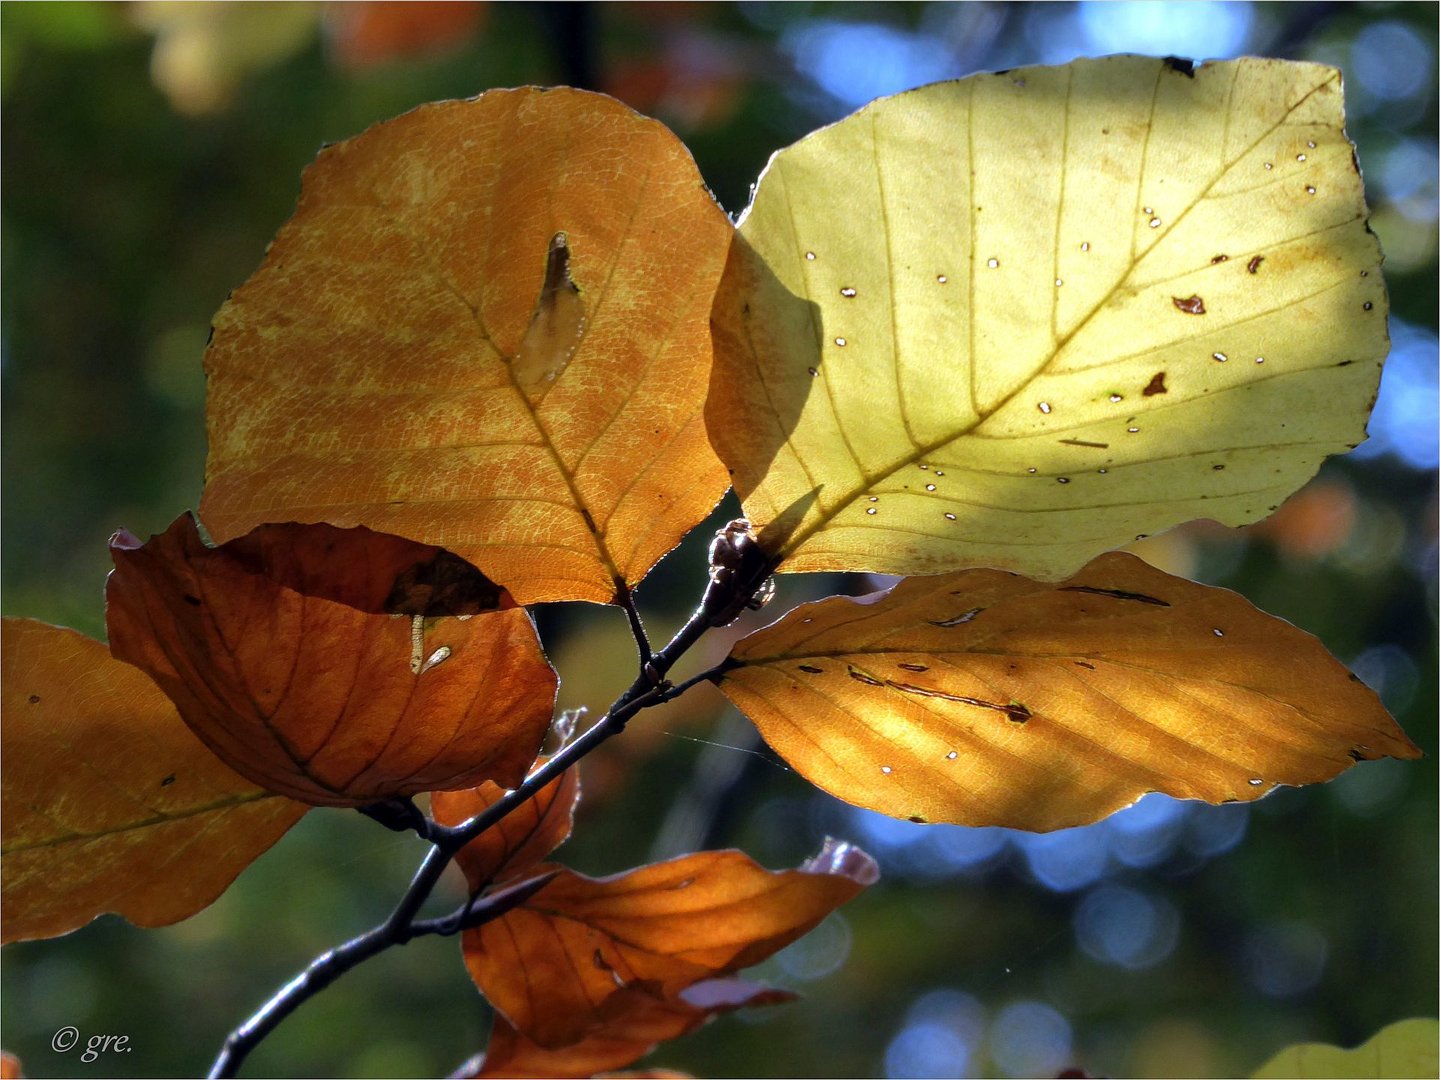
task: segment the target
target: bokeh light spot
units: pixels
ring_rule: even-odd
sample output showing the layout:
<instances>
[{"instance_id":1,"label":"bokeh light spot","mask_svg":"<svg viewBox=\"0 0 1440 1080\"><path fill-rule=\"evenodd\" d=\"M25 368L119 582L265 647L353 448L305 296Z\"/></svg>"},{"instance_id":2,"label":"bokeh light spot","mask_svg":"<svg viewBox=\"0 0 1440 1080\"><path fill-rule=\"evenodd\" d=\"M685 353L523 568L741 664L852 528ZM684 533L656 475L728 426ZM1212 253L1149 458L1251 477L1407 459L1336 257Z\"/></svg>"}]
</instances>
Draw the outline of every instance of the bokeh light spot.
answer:
<instances>
[{"instance_id":1,"label":"bokeh light spot","mask_svg":"<svg viewBox=\"0 0 1440 1080\"><path fill-rule=\"evenodd\" d=\"M1074 922L1079 945L1088 954L1100 962L1133 970L1140 970L1156 966L1172 953L1178 938L1180 918L1175 907L1167 901L1125 886L1105 885L1094 890L1085 897L1075 913Z\"/></svg>"},{"instance_id":2,"label":"bokeh light spot","mask_svg":"<svg viewBox=\"0 0 1440 1080\"><path fill-rule=\"evenodd\" d=\"M1035 1001L1020 1001L1005 1007L995 1019L990 1035L990 1048L993 1061L1005 1075L1013 1077L1030 1077L1053 1076L1068 1064L1071 1048L1071 1029L1064 1017L1050 1006Z\"/></svg>"},{"instance_id":3,"label":"bokeh light spot","mask_svg":"<svg viewBox=\"0 0 1440 1080\"><path fill-rule=\"evenodd\" d=\"M1235 57L1245 49L1253 19L1252 5L1248 2L1210 3L1193 0L1172 0L1165 2L1146 0L1086 0L1078 6L1080 27L1096 51L1108 53L1138 53L1152 55L1174 55L1198 59Z\"/></svg>"},{"instance_id":4,"label":"bokeh light spot","mask_svg":"<svg viewBox=\"0 0 1440 1080\"><path fill-rule=\"evenodd\" d=\"M956 75L955 61L948 49L940 42L889 26L815 19L791 28L782 36L782 49L791 55L797 68L835 98L853 108L877 98Z\"/></svg>"},{"instance_id":5,"label":"bokeh light spot","mask_svg":"<svg viewBox=\"0 0 1440 1080\"><path fill-rule=\"evenodd\" d=\"M1247 938L1244 950L1244 962L1247 975L1252 984L1264 994L1274 997L1290 997L1301 994L1315 987L1323 973L1328 953L1328 942L1319 930L1307 923L1296 921L1269 923L1252 932Z\"/></svg>"}]
</instances>

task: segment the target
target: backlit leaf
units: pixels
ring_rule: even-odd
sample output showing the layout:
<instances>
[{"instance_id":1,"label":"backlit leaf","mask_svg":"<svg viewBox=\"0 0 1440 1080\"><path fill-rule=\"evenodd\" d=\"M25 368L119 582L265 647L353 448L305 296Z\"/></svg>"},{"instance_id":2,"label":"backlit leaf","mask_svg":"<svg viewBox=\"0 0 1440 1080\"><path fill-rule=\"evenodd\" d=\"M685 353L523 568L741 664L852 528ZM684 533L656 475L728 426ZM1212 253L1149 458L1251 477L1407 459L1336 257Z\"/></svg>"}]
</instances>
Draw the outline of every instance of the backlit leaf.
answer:
<instances>
[{"instance_id":1,"label":"backlit leaf","mask_svg":"<svg viewBox=\"0 0 1440 1080\"><path fill-rule=\"evenodd\" d=\"M369 526L444 546L505 582L521 602L614 599L617 581L634 583L715 505L729 482L706 437L701 410L710 368L709 311L733 229L704 187L686 148L664 127L599 94L529 88L425 106L325 150L305 175L298 210L274 240L260 269L219 310L207 358L210 450L202 517L218 540L233 537L264 521L298 520Z\"/></svg>"},{"instance_id":2,"label":"backlit leaf","mask_svg":"<svg viewBox=\"0 0 1440 1080\"><path fill-rule=\"evenodd\" d=\"M813 783L848 801L903 818L1045 831L1095 821L1151 791L1214 802L1255 800L1276 787L1328 780L1361 759L1420 756L1377 699L1310 635L1256 609L1238 594L1169 576L1128 554L1110 552L1062 584L1042 584L1002 571L976 570L902 581L890 591L855 600L840 596L801 606L737 644L719 686L779 753Z\"/></svg>"},{"instance_id":3,"label":"backlit leaf","mask_svg":"<svg viewBox=\"0 0 1440 1080\"><path fill-rule=\"evenodd\" d=\"M856 848L830 841L819 855L796 870L768 872L738 851L702 852L598 880L565 870L521 906L464 934L466 966L487 999L528 1040L547 1050L572 1045L607 1025L606 1001L628 988L673 1004L687 988L757 963L808 931L879 876L873 860Z\"/></svg>"},{"instance_id":4,"label":"backlit leaf","mask_svg":"<svg viewBox=\"0 0 1440 1080\"><path fill-rule=\"evenodd\" d=\"M870 570L911 575L990 565L1053 580L1073 572L1093 555L1198 516L1237 525L1264 517L1315 472L1321 459L1360 442L1387 346L1384 289L1352 148L1343 131L1339 71L1318 65L1254 59L1187 66L1155 58L1115 57L944 82L881 100L774 156L742 221L715 309L716 366L706 421L752 523L777 526L765 542L787 570Z\"/></svg>"},{"instance_id":5,"label":"backlit leaf","mask_svg":"<svg viewBox=\"0 0 1440 1080\"><path fill-rule=\"evenodd\" d=\"M551 717L557 683L526 612L476 569L444 550L364 529L344 530L325 525L270 525L214 549L203 544L188 514L144 545L123 531L111 541L116 568L107 584L107 618L113 654L147 671L175 703L186 723L227 765L270 790L316 805L356 806L398 795L471 786L483 780L517 785L534 759Z\"/></svg>"},{"instance_id":6,"label":"backlit leaf","mask_svg":"<svg viewBox=\"0 0 1440 1080\"><path fill-rule=\"evenodd\" d=\"M1395 1078L1434 1077L1440 1067L1440 1022L1433 1018L1413 1018L1388 1025L1360 1046L1350 1049L1319 1043L1295 1044L1279 1052L1253 1075L1255 1080L1284 1080L1291 1077L1300 1080L1338 1080L1342 1078Z\"/></svg>"},{"instance_id":7,"label":"backlit leaf","mask_svg":"<svg viewBox=\"0 0 1440 1080\"><path fill-rule=\"evenodd\" d=\"M595 1012L596 1026L576 1043L549 1051L526 1039L500 1016L495 1016L486 1052L467 1075L479 1078L504 1077L560 1078L584 1077L625 1067L651 1051L656 1044L681 1036L707 1022L712 1016L742 1007L780 1003L792 999L793 995L735 979L717 979L698 983L680 993L680 1000L660 1000L638 987L629 987L613 992ZM659 1069L623 1075L685 1076Z\"/></svg>"},{"instance_id":8,"label":"backlit leaf","mask_svg":"<svg viewBox=\"0 0 1440 1080\"><path fill-rule=\"evenodd\" d=\"M491 883L515 878L545 858L569 837L580 794L578 772L572 767L457 853L456 861L467 877L472 893ZM431 799L431 810L435 821L441 825L455 826L479 814L500 800L507 792L493 782L463 791L435 792Z\"/></svg>"},{"instance_id":9,"label":"backlit leaf","mask_svg":"<svg viewBox=\"0 0 1440 1080\"><path fill-rule=\"evenodd\" d=\"M165 695L145 674L113 658L104 644L69 630L27 620L3 619L0 689L4 718L0 731L3 875L3 940L53 937L81 927L99 914L115 911L139 926L162 926L184 919L212 903L245 867L283 835L308 807L263 790L231 771L188 730Z\"/></svg>"}]
</instances>

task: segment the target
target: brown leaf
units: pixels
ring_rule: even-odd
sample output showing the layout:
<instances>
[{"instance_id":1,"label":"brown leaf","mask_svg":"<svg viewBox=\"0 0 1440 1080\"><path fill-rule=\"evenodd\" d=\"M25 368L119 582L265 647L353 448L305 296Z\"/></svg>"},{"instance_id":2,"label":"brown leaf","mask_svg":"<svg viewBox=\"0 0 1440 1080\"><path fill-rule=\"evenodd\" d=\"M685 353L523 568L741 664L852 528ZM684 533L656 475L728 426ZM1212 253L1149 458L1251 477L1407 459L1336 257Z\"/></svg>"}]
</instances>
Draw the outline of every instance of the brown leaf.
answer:
<instances>
[{"instance_id":1,"label":"brown leaf","mask_svg":"<svg viewBox=\"0 0 1440 1080\"><path fill-rule=\"evenodd\" d=\"M467 967L486 998L527 1039L548 1050L568 1046L605 1027L604 1004L625 989L673 1004L687 988L757 963L805 933L879 877L870 856L849 845L829 841L818 856L795 870L769 872L738 851L703 852L598 880L562 869L554 880L515 910L465 933L463 942Z\"/></svg>"},{"instance_id":2,"label":"brown leaf","mask_svg":"<svg viewBox=\"0 0 1440 1080\"><path fill-rule=\"evenodd\" d=\"M595 1011L596 1026L576 1043L548 1050L525 1038L500 1015L495 1016L486 1053L467 1074L477 1078L506 1077L558 1078L586 1077L627 1066L651 1051L657 1044L683 1035L706 1023L712 1016L746 1006L768 1005L793 999L793 995L735 979L716 979L695 984L674 1001L658 999L637 986L614 991ZM687 1075L660 1068L613 1075L668 1077Z\"/></svg>"},{"instance_id":3,"label":"brown leaf","mask_svg":"<svg viewBox=\"0 0 1440 1080\"><path fill-rule=\"evenodd\" d=\"M202 516L218 539L229 539L262 522L289 519L371 526L445 546L503 580L523 603L552 600L612 601L617 581L634 583L716 504L729 480L708 442L701 414L710 368L709 312L733 229L702 183L687 150L666 128L599 94L529 88L422 107L325 150L305 175L298 211L273 242L260 269L221 307L207 356L210 451Z\"/></svg>"},{"instance_id":4,"label":"brown leaf","mask_svg":"<svg viewBox=\"0 0 1440 1080\"><path fill-rule=\"evenodd\" d=\"M0 1080L22 1080L23 1076L22 1066L18 1057L7 1051L0 1051Z\"/></svg>"},{"instance_id":5,"label":"brown leaf","mask_svg":"<svg viewBox=\"0 0 1440 1080\"><path fill-rule=\"evenodd\" d=\"M1150 791L1213 802L1253 800L1280 786L1327 781L1360 759L1420 755L1375 697L1310 635L1259 611L1235 593L1168 576L1128 554L1100 556L1067 582L1046 585L1000 571L976 570L903 581L892 590L856 601L840 596L799 607L735 647L720 689L757 725L769 744L811 781L841 798L897 817L1045 831L1095 821Z\"/></svg>"},{"instance_id":6,"label":"brown leaf","mask_svg":"<svg viewBox=\"0 0 1440 1080\"><path fill-rule=\"evenodd\" d=\"M482 601L509 602L504 592L448 552L385 534L296 524L266 526L220 547L206 547L188 514L144 545L125 532L111 540L116 567L106 588L112 653L149 673L176 704L184 721L232 768L272 791L316 805L356 806L398 795L469 786L486 779L517 785L534 759L551 716L556 682L524 609L499 610L467 621L444 619L412 642L419 620L391 615L386 611L470 610Z\"/></svg>"},{"instance_id":7,"label":"brown leaf","mask_svg":"<svg viewBox=\"0 0 1440 1080\"><path fill-rule=\"evenodd\" d=\"M466 876L473 893L493 882L512 879L539 863L569 837L580 792L578 773L573 768L566 771L517 809L480 835L457 854L456 861ZM453 827L485 810L506 795L505 789L489 782L464 791L436 792L431 797L431 809L435 822Z\"/></svg>"},{"instance_id":8,"label":"brown leaf","mask_svg":"<svg viewBox=\"0 0 1440 1080\"><path fill-rule=\"evenodd\" d=\"M113 658L105 645L72 631L28 620L4 619L0 687L4 718L0 741L3 781L0 785L0 848L3 852L3 940L55 937L84 925L101 913L116 912L139 926L168 925L209 906L246 866L281 837L308 808L260 789L227 768L184 726L170 701L142 672Z\"/></svg>"}]
</instances>

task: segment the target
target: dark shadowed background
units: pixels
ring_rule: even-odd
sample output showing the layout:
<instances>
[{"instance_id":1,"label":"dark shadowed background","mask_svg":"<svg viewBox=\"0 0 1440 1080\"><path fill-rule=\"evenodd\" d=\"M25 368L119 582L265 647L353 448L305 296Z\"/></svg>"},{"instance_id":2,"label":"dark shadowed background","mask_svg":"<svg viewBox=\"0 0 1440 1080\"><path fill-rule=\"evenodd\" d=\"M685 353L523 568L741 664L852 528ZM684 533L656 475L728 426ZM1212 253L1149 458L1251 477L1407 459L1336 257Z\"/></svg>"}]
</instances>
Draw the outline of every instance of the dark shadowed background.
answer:
<instances>
[{"instance_id":1,"label":"dark shadowed background","mask_svg":"<svg viewBox=\"0 0 1440 1080\"><path fill-rule=\"evenodd\" d=\"M1040 836L899 822L844 807L783 769L715 695L649 714L584 768L587 797L566 861L600 874L701 846L740 846L768 865L794 865L831 833L856 840L879 858L885 881L757 972L804 995L799 1003L728 1018L662 1049L654 1061L701 1075L1046 1076L1072 1065L1110 1076L1243 1076L1293 1040L1357 1043L1395 1019L1437 1013L1436 590L1436 4L978 3L958 4L19 4L0 5L3 306L3 611L102 633L106 538L119 525L148 536L198 501L204 468L202 352L211 314L259 262L266 242L292 209L300 171L320 147L422 102L527 82L602 89L667 122L690 146L709 185L733 213L773 150L883 94L976 71L1124 51L1201 58L1264 54L1340 65L1391 294L1393 347L1367 445L1324 471L1267 523L1237 532L1198 524L1149 541L1143 554L1167 569L1231 588L1316 634L1379 693L1429 758L1364 764L1324 787L1279 791L1258 804L1212 807L1151 796L1102 824ZM204 1071L226 1033L314 955L383 918L423 852L354 812L315 811L209 910L171 929L141 932L109 916L66 938L5 948L0 1038L34 1076L182 1076ZM444 1075L481 1046L488 1015L451 942L430 939L384 954L309 1003L251 1058L250 1075ZM618 611L552 604L538 615L568 705L601 710L627 682L633 651ZM706 528L668 558L639 591L654 637L674 628L700 593ZM130 1036L131 1051L84 1064L48 1045L63 1026ZM832 576L782 580L774 612L824 592L871 590L877 583Z\"/></svg>"}]
</instances>

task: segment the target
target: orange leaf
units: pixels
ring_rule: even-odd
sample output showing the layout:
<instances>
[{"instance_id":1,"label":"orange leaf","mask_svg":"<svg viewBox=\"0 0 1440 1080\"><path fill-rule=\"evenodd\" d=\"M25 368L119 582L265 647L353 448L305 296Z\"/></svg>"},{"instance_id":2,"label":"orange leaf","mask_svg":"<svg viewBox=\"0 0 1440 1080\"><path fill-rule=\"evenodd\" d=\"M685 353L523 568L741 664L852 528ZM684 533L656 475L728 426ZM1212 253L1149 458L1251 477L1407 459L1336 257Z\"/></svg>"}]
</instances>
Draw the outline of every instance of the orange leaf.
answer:
<instances>
[{"instance_id":1,"label":"orange leaf","mask_svg":"<svg viewBox=\"0 0 1440 1080\"><path fill-rule=\"evenodd\" d=\"M18 1057L7 1051L0 1051L0 1080L22 1080L23 1076L22 1066Z\"/></svg>"},{"instance_id":2,"label":"orange leaf","mask_svg":"<svg viewBox=\"0 0 1440 1080\"><path fill-rule=\"evenodd\" d=\"M146 675L112 657L104 644L69 630L28 620L4 619L0 687L5 722L0 730L3 874L3 940L52 937L79 928L103 912L117 912L139 926L162 926L186 918L212 903L247 865L271 846L308 808L260 789L227 768L184 726L170 701Z\"/></svg>"},{"instance_id":3,"label":"orange leaf","mask_svg":"<svg viewBox=\"0 0 1440 1080\"><path fill-rule=\"evenodd\" d=\"M548 1051L527 1039L497 1014L485 1054L466 1074L476 1078L507 1077L557 1078L584 1077L627 1066L649 1052L656 1044L681 1036L707 1022L714 1015L743 1007L778 1003L793 999L793 995L735 979L716 979L695 984L673 1001L658 999L637 986L614 991L595 1011L596 1026L576 1043ZM640 1076L682 1076L687 1074L652 1069L623 1075Z\"/></svg>"},{"instance_id":4,"label":"orange leaf","mask_svg":"<svg viewBox=\"0 0 1440 1080\"><path fill-rule=\"evenodd\" d=\"M1044 584L992 569L905 580L888 592L856 600L836 597L800 607L736 645L719 686L781 755L812 782L844 799L897 817L1045 831L1095 821L1151 791L1215 802L1256 799L1276 787L1329 780L1359 759L1420 755L1375 697L1311 636L1258 610L1234 593L1169 576L1128 554L1101 555L1065 583Z\"/></svg>"},{"instance_id":5,"label":"orange leaf","mask_svg":"<svg viewBox=\"0 0 1440 1080\"><path fill-rule=\"evenodd\" d=\"M521 806L484 832L457 854L456 861L466 876L472 892L477 892L493 882L515 878L545 858L569 837L580 790L577 771L571 767ZM432 795L431 808L434 820L441 825L454 826L486 810L506 794L504 789L492 782L465 791L437 792Z\"/></svg>"},{"instance_id":6,"label":"orange leaf","mask_svg":"<svg viewBox=\"0 0 1440 1080\"><path fill-rule=\"evenodd\" d=\"M106 588L112 653L149 673L176 704L183 719L218 756L238 772L274 792L317 805L357 806L396 795L470 786L484 779L517 785L535 757L551 717L556 681L525 610L512 607L466 621L447 619L415 638L424 616L471 613L514 601L473 567L440 549L368 530L290 524L265 526L220 547L206 547L188 514L143 546L123 532L111 544L116 567Z\"/></svg>"},{"instance_id":7,"label":"orange leaf","mask_svg":"<svg viewBox=\"0 0 1440 1080\"><path fill-rule=\"evenodd\" d=\"M467 967L486 998L527 1039L548 1050L570 1045L603 1028L607 1018L599 1011L611 997L627 988L673 1004L688 987L757 963L804 934L879 876L873 860L856 848L830 840L819 855L796 870L769 872L738 851L703 852L598 880L565 870L522 905L495 920L465 932L463 942Z\"/></svg>"},{"instance_id":8,"label":"orange leaf","mask_svg":"<svg viewBox=\"0 0 1440 1080\"><path fill-rule=\"evenodd\" d=\"M614 599L617 582L634 583L717 503L729 480L709 444L701 415L712 360L708 316L733 229L700 180L688 151L667 129L604 96L574 90L529 88L425 106L325 150L306 173L297 213L275 238L261 267L220 309L207 357L210 450L202 516L219 540L233 537L262 522L289 519L373 526L447 547L505 581L521 602Z\"/></svg>"}]
</instances>

